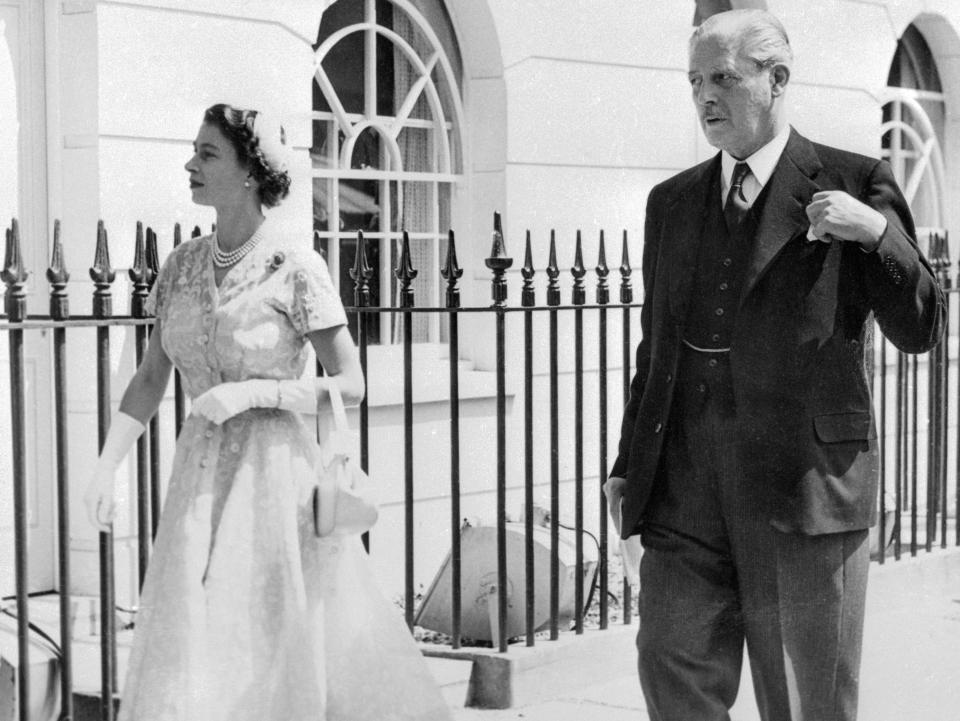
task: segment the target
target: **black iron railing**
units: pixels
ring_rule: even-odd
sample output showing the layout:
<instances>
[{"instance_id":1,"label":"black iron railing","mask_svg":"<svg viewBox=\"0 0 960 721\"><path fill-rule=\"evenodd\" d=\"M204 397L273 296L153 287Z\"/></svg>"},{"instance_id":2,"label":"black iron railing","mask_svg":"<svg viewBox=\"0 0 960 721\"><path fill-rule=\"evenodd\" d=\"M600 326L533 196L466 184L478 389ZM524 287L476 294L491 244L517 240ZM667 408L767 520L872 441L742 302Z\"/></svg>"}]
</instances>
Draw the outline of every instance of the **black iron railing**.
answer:
<instances>
[{"instance_id":1,"label":"black iron railing","mask_svg":"<svg viewBox=\"0 0 960 721\"><path fill-rule=\"evenodd\" d=\"M451 587L449 646L463 645L461 514L461 318L489 318L496 400L494 480L497 558L492 625L500 631L493 642L502 653L508 650L507 494L515 488L523 494L524 639L527 646L536 644L540 632L555 640L562 630L560 548L562 483L572 484L575 553L575 588L570 631L583 633L586 609L583 536L590 529L597 530L599 553L597 572L598 593L590 594L602 629L609 627L611 605L607 514L598 479L606 478L610 461L608 405L628 399L636 312L626 231L622 236L618 302L610 303L611 285L604 235L600 233L592 276L584 264L582 239L577 235L572 266L566 279L571 301L564 303L554 234L550 235L544 303L538 304L531 238L527 232L523 265L518 269L519 305L510 306L508 270L512 265L497 216L489 258L491 305L463 307L454 233L449 234L445 263L439 271L447 287L442 307L417 307L412 287L416 275L404 235L396 271L399 307L371 307L365 239L359 232L353 269L354 305L346 310L354 317L361 364L367 373L372 342L369 324L376 314L390 314L401 319L402 366L396 382L403 385L403 614L412 628L418 601L415 587L414 364L413 316L438 313L447 320L449 443L449 506ZM71 639L70 496L85 478L68 464L68 367L95 363L99 443L103 443L110 419L110 331L133 326L136 361L141 361L152 326L144 302L158 271L157 237L151 228L136 227L129 316L113 315L111 288L117 274L110 264L107 231L100 223L91 275L93 314L75 317L69 313L68 279L58 222L54 224L53 255L49 269L50 307L48 315L26 315L27 269L23 267L17 221L7 231L2 278L7 288L0 330L6 338L10 372L11 449L15 552L15 613L18 625L20 720L26 721L29 704L28 480L24 346L26 336L50 331L54 417L60 639ZM934 351L921 357L902 355L878 337L872 364L882 452L881 538L896 524L890 551L878 559L900 558L906 545L911 555L960 542L958 479L960 475L960 378L958 374L957 330L960 320L956 275L951 278L945 237L934 236L929 247L935 270L950 302L948 337ZM136 449L138 576L142 584L161 506L161 447L171 448L155 417ZM117 686L113 534L99 535L101 614L101 718L112 720ZM535 468L549 466L549 619L544 625L534 611L542 589L535 584ZM510 449L522 448L522 464L507 464L508 369L522 367L522 401L514 404L512 414L522 414L522 439L511 439ZM570 426L574 461L571 478L561 476L560 451L571 440L560 429L561 379L571 375L574 413ZM72 719L72 644L61 642L62 719ZM359 408L361 466L368 470L379 439L371 438L369 397ZM78 329L96 335L96 358L70 358L66 332ZM173 426L178 433L188 408L178 376L174 378ZM619 346L620 389L608 388L610 346ZM534 349L546 349L545 391L537 395ZM619 601L622 621L631 622L631 590L625 581ZM596 402L599 428L584 428L582 408ZM595 494L597 517L585 519L585 493ZM549 436L547 457L537 457L534 439ZM587 398L585 380L596 376L597 398ZM571 317L573 333L561 338L560 320ZM587 338L585 320L595 320L596 338ZM507 333L511 319L522 325L522 333ZM595 302L587 303L589 274ZM585 354L596 361L595 369L586 369ZM545 318L546 332L537 333L537 321ZM572 359L572 372L561 372L561 365ZM174 228L174 246L180 242L180 226Z\"/></svg>"}]
</instances>

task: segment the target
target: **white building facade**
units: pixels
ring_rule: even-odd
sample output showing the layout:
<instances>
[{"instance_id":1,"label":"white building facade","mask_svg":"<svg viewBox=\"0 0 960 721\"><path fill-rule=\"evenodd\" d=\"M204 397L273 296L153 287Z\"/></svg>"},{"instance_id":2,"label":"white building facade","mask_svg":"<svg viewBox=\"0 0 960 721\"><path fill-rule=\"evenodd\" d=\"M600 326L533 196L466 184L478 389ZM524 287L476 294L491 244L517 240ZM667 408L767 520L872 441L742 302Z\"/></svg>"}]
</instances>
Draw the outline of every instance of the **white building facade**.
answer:
<instances>
[{"instance_id":1,"label":"white building facade","mask_svg":"<svg viewBox=\"0 0 960 721\"><path fill-rule=\"evenodd\" d=\"M279 113L294 151L292 195L276 213L306 245L316 233L347 304L353 298L349 276L359 228L369 241L374 304L397 303L394 274L401 230L409 231L415 264L417 305L442 306L447 230L455 229L464 305L490 303L490 274L486 267L493 211L501 212L513 268L508 272L512 304L518 304L523 232L530 229L541 302L550 229L555 229L561 268L570 268L576 231L583 232L586 266L594 267L600 230L607 231L608 264L619 265L619 234L630 233L630 257L640 265L645 198L653 184L714 154L699 131L686 80L687 41L697 18L728 7L766 7L781 18L790 33L796 60L788 97L793 126L814 140L892 160L922 227L954 229L960 176L960 5L952 0L671 1L633 0L0 0L0 217L18 217L29 278L29 313L46 314L53 219L61 219L73 314L90 313L89 279L99 218L110 232L115 314L126 314L136 221L158 232L161 259L171 250L174 225L210 227L212 214L191 204L184 167L204 108L220 101ZM449 546L445 325L437 314L415 320L415 446L417 582L427 585ZM397 376L399 323L384 315L376 324L370 356L371 475L384 486L384 515L373 541L374 556L391 588L402 578L402 417ZM37 333L28 340L28 472L30 493L31 591L53 588L56 581L50 339ZM70 336L69 401L75 591L96 594L96 534L85 522L80 497L96 444L93 335ZM468 322L461 334L466 439L488 436L495 417L490 328ZM491 445L463 443L463 515L493 523ZM0 423L0 593L13 593L9 417ZM509 344L509 512L521 503L518 345ZM135 596L135 511L127 491L116 533L120 598ZM132 334L113 335L114 408L132 371ZM568 440L574 414L566 360L561 435ZM596 519L599 481L592 465L586 477L588 519ZM619 417L619 392L610 392L611 462ZM536 392L544 398L546 359L537 351ZM569 490L572 460L562 441L561 480ZM169 469L171 419L163 414L164 466ZM597 412L580 408L593 449ZM537 471L537 486L546 500L546 471ZM538 457L546 459L548 439L537 437ZM571 282L564 271L565 303Z\"/></svg>"}]
</instances>

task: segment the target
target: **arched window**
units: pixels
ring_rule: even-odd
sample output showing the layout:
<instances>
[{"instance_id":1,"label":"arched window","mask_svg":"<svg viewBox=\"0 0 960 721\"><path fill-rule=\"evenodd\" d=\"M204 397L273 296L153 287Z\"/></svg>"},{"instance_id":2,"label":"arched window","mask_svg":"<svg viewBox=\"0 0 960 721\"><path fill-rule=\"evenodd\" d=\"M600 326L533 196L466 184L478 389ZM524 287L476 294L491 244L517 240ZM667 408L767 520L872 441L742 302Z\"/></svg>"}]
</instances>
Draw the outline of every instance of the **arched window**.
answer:
<instances>
[{"instance_id":1,"label":"arched window","mask_svg":"<svg viewBox=\"0 0 960 721\"><path fill-rule=\"evenodd\" d=\"M896 177L910 205L918 226L939 229L944 226L943 198L945 179L942 145L946 112L945 99L933 54L923 36L912 24L906 30L898 43L888 78L888 87L883 97L882 153L890 162Z\"/></svg>"},{"instance_id":2,"label":"arched window","mask_svg":"<svg viewBox=\"0 0 960 721\"><path fill-rule=\"evenodd\" d=\"M338 0L324 10L314 51L312 162L313 172L314 227L345 305L353 305L353 282L348 273L355 260L357 230L363 230L374 275L370 283L373 305L396 305L398 285L393 274L403 230L409 233L414 266L419 270L414 286L418 306L440 305L440 267L445 250L455 186L462 178L461 134L463 113L460 93L461 59L450 20L442 0ZM441 327L434 313L414 316L414 339L420 342L440 340ZM399 315L392 320L381 314L370 318L372 340L387 343L397 338Z\"/></svg>"}]
</instances>

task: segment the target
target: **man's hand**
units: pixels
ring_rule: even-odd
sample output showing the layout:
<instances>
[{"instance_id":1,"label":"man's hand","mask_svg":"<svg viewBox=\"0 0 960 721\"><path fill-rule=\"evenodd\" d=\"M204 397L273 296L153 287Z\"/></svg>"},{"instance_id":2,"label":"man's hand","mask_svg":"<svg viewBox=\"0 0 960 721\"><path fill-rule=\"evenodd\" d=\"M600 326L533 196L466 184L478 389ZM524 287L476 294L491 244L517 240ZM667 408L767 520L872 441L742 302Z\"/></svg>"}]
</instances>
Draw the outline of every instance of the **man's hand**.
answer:
<instances>
[{"instance_id":1,"label":"man's hand","mask_svg":"<svg viewBox=\"0 0 960 721\"><path fill-rule=\"evenodd\" d=\"M886 228L887 220L882 214L843 191L832 190L818 192L813 195L813 199L806 209L806 213L811 225L811 230L817 238L824 239L831 236L839 240L859 243L864 251L870 252L876 248Z\"/></svg>"},{"instance_id":2,"label":"man's hand","mask_svg":"<svg viewBox=\"0 0 960 721\"><path fill-rule=\"evenodd\" d=\"M626 486L626 479L622 477L612 476L602 485L603 492L606 497L610 515L618 535L621 535L621 505Z\"/></svg>"}]
</instances>

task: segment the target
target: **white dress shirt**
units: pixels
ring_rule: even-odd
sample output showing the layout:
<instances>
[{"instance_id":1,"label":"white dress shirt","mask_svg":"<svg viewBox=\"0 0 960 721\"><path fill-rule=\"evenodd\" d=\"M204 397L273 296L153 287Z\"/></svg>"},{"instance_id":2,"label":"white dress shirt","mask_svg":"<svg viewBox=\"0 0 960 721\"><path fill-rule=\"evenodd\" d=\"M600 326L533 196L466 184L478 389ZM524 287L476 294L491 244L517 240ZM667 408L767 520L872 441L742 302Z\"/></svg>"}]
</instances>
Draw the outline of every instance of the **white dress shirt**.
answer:
<instances>
[{"instance_id":1,"label":"white dress shirt","mask_svg":"<svg viewBox=\"0 0 960 721\"><path fill-rule=\"evenodd\" d=\"M726 151L722 151L721 158L722 181L721 186L721 203L725 202L729 189L735 165L739 162L746 162L750 169L750 173L745 178L742 185L742 192L748 205L752 205L756 198L770 178L780 158L789 138L791 128L787 124L772 140L742 161L736 159Z\"/></svg>"}]
</instances>

